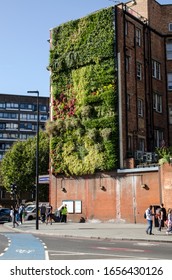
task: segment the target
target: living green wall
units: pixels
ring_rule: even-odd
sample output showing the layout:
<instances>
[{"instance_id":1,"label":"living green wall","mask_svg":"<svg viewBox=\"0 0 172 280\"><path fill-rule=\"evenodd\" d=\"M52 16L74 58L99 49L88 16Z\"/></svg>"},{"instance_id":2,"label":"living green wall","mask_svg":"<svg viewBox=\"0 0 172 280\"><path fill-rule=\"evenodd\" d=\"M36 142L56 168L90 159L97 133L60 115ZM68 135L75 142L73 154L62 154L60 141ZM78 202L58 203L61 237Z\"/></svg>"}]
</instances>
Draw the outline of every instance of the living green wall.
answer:
<instances>
[{"instance_id":1,"label":"living green wall","mask_svg":"<svg viewBox=\"0 0 172 280\"><path fill-rule=\"evenodd\" d=\"M115 71L116 67L115 52L115 39L114 12L113 7L101 10L86 17L60 25L51 31L52 42L50 52L51 86L51 92L53 99L53 120L47 124L47 130L51 136L51 162L54 174L63 173L68 176L75 175L93 174L97 171L107 171L118 167L118 128L117 97L116 78Z\"/></svg>"}]
</instances>

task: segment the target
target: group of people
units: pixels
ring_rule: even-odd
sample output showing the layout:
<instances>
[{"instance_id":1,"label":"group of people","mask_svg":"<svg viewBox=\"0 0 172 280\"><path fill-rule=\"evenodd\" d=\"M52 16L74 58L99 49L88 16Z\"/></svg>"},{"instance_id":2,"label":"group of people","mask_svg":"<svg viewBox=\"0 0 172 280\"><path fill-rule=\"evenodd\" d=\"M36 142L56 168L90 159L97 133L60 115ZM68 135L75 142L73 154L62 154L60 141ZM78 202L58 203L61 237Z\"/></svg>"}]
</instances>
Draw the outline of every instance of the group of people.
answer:
<instances>
[{"instance_id":1,"label":"group of people","mask_svg":"<svg viewBox=\"0 0 172 280\"><path fill-rule=\"evenodd\" d=\"M151 205L147 208L145 214L146 214L147 226L146 233L152 235L153 235L152 231L153 223L153 217L154 217L158 219L158 231L161 231L162 228L166 227L166 234L170 234L168 233L172 232L172 211L171 207L167 212L166 210L163 203L161 203L160 207L156 209L156 211L154 214L152 208L154 207Z\"/></svg>"},{"instance_id":2,"label":"group of people","mask_svg":"<svg viewBox=\"0 0 172 280\"><path fill-rule=\"evenodd\" d=\"M44 204L42 204L40 208L40 213L41 221L42 223L46 223L47 225L49 222L51 226L52 224L53 213L52 211L53 209L51 205L50 204L47 206ZM65 204L63 205L59 208L60 220L60 222L62 222L66 223L67 221L67 213L68 213L67 209L67 205Z\"/></svg>"},{"instance_id":3,"label":"group of people","mask_svg":"<svg viewBox=\"0 0 172 280\"><path fill-rule=\"evenodd\" d=\"M47 206L44 204L42 204L40 208L40 215L41 221L42 223L46 223L46 224L50 223L51 226L52 224L52 209L53 209L51 205L50 204Z\"/></svg>"}]
</instances>

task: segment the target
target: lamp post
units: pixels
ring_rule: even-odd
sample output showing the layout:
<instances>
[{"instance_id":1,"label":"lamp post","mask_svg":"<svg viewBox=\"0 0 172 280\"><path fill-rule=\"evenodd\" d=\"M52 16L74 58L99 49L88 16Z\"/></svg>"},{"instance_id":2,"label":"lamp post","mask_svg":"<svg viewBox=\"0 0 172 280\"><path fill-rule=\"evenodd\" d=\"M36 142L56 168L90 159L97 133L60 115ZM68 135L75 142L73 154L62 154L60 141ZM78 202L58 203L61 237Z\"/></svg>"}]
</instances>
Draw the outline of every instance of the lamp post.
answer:
<instances>
[{"instance_id":1,"label":"lamp post","mask_svg":"<svg viewBox=\"0 0 172 280\"><path fill-rule=\"evenodd\" d=\"M27 91L28 92L26 93L37 94L37 137L36 154L36 230L40 229L39 228L39 91Z\"/></svg>"}]
</instances>

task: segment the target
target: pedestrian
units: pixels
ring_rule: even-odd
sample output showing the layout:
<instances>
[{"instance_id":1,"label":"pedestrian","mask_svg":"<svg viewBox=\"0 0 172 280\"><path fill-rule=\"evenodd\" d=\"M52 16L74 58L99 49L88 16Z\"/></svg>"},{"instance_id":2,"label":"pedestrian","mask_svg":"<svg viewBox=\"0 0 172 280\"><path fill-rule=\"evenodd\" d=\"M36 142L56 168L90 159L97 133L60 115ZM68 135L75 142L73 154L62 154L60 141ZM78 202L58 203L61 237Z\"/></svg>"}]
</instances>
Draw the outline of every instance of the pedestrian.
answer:
<instances>
[{"instance_id":1,"label":"pedestrian","mask_svg":"<svg viewBox=\"0 0 172 280\"><path fill-rule=\"evenodd\" d=\"M167 216L166 210L163 203L161 203L160 208L158 210L158 214L157 216L159 225L158 230L159 231L161 231L162 227L164 227L164 224L166 220Z\"/></svg>"},{"instance_id":2,"label":"pedestrian","mask_svg":"<svg viewBox=\"0 0 172 280\"><path fill-rule=\"evenodd\" d=\"M153 235L152 231L153 221L153 216L156 215L152 213L152 205L151 205L147 208L146 212L147 226L146 233L150 235Z\"/></svg>"},{"instance_id":3,"label":"pedestrian","mask_svg":"<svg viewBox=\"0 0 172 280\"><path fill-rule=\"evenodd\" d=\"M172 209L170 209L172 208L168 209L167 220L167 229L166 234L169 234L171 232L172 234Z\"/></svg>"},{"instance_id":4,"label":"pedestrian","mask_svg":"<svg viewBox=\"0 0 172 280\"><path fill-rule=\"evenodd\" d=\"M47 226L49 222L51 226L52 224L52 209L53 209L51 205L49 204L47 208L46 209L46 222Z\"/></svg>"},{"instance_id":5,"label":"pedestrian","mask_svg":"<svg viewBox=\"0 0 172 280\"><path fill-rule=\"evenodd\" d=\"M20 223L22 224L23 222L23 218L24 206L25 205L21 204L18 210L19 218Z\"/></svg>"},{"instance_id":6,"label":"pedestrian","mask_svg":"<svg viewBox=\"0 0 172 280\"><path fill-rule=\"evenodd\" d=\"M61 209L61 222L67 223L67 212L68 214L67 209L67 205L65 204Z\"/></svg>"},{"instance_id":7,"label":"pedestrian","mask_svg":"<svg viewBox=\"0 0 172 280\"><path fill-rule=\"evenodd\" d=\"M19 224L16 219L17 215L17 212L19 211L17 211L15 206L12 206L11 208L10 215L12 219L13 227L14 229L16 224L18 227L19 225Z\"/></svg>"},{"instance_id":8,"label":"pedestrian","mask_svg":"<svg viewBox=\"0 0 172 280\"><path fill-rule=\"evenodd\" d=\"M46 215L46 208L44 204L42 204L40 210L40 214L42 223L45 223Z\"/></svg>"}]
</instances>

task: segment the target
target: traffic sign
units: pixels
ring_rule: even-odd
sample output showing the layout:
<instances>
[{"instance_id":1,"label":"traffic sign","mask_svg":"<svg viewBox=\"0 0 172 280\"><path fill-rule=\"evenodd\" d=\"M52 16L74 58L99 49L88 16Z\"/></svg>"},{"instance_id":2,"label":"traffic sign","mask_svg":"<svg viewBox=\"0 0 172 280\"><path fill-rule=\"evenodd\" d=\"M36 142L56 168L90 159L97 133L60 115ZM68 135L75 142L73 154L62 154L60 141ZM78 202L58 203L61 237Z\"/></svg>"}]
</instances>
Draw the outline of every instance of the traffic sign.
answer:
<instances>
[{"instance_id":1,"label":"traffic sign","mask_svg":"<svg viewBox=\"0 0 172 280\"><path fill-rule=\"evenodd\" d=\"M49 184L49 175L40 175L39 178L39 184Z\"/></svg>"}]
</instances>

